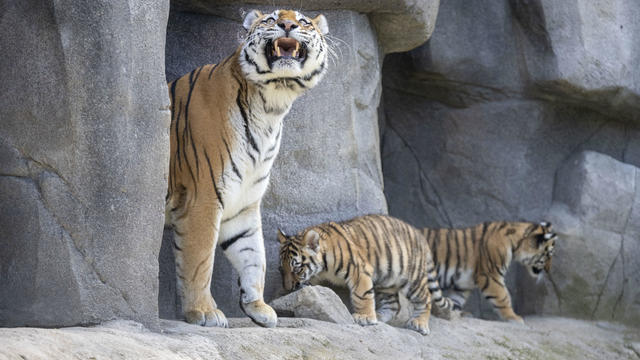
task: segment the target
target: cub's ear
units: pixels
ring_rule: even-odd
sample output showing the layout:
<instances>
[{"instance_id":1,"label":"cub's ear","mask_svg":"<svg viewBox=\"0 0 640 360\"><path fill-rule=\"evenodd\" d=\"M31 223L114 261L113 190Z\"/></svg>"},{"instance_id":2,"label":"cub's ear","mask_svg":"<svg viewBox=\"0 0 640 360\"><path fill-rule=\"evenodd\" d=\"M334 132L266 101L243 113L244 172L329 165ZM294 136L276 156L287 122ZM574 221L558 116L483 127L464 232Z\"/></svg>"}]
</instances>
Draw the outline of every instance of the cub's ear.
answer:
<instances>
[{"instance_id":1,"label":"cub's ear","mask_svg":"<svg viewBox=\"0 0 640 360\"><path fill-rule=\"evenodd\" d=\"M321 14L316 17L317 18L312 19L312 20L322 35L326 35L329 31L328 24L325 16Z\"/></svg>"},{"instance_id":2,"label":"cub's ear","mask_svg":"<svg viewBox=\"0 0 640 360\"><path fill-rule=\"evenodd\" d=\"M287 240L287 236L279 229L278 230L278 239L280 243L280 244L284 244Z\"/></svg>"},{"instance_id":3,"label":"cub's ear","mask_svg":"<svg viewBox=\"0 0 640 360\"><path fill-rule=\"evenodd\" d=\"M316 231L312 230L309 230L304 236L304 241L305 245L309 247L312 251L317 252L319 247L319 235Z\"/></svg>"},{"instance_id":4,"label":"cub's ear","mask_svg":"<svg viewBox=\"0 0 640 360\"><path fill-rule=\"evenodd\" d=\"M243 27L247 30L249 30L255 21L257 19L263 15L260 11L254 9L254 10L249 11L245 17L243 23Z\"/></svg>"}]
</instances>

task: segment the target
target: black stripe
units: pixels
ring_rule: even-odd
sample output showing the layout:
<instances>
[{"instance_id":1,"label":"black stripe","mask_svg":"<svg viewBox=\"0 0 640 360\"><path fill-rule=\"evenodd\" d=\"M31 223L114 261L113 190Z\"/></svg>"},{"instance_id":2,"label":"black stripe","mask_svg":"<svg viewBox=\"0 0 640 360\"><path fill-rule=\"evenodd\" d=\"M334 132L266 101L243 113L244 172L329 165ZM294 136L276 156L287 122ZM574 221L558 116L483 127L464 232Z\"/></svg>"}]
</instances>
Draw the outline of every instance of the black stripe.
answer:
<instances>
[{"instance_id":1,"label":"black stripe","mask_svg":"<svg viewBox=\"0 0 640 360\"><path fill-rule=\"evenodd\" d=\"M303 78L304 81L308 81L310 80L319 74L323 71L325 66L325 62L324 62L322 63L321 63L320 67L316 69L311 73Z\"/></svg>"},{"instance_id":2,"label":"black stripe","mask_svg":"<svg viewBox=\"0 0 640 360\"><path fill-rule=\"evenodd\" d=\"M241 176L231 154L229 146L225 138L223 136L223 142L232 166L232 169L236 175L239 179L240 180L242 180L242 176Z\"/></svg>"},{"instance_id":3,"label":"black stripe","mask_svg":"<svg viewBox=\"0 0 640 360\"><path fill-rule=\"evenodd\" d=\"M263 82L263 83L268 84L275 82L283 82L285 83L287 87L289 87L288 82L291 81L295 82L299 86L302 88L306 88L306 86L301 82L299 78L296 78L287 77L283 78L279 78L271 79L264 81Z\"/></svg>"},{"instance_id":4,"label":"black stripe","mask_svg":"<svg viewBox=\"0 0 640 360\"><path fill-rule=\"evenodd\" d=\"M244 107L249 105L242 101L243 95L243 88L239 86L236 99L236 103L240 111L244 123L245 135L247 140L251 146L256 152L260 153L259 149L251 132L249 125L249 118L247 112L247 108ZM252 154L249 154L255 164L255 159Z\"/></svg>"},{"instance_id":5,"label":"black stripe","mask_svg":"<svg viewBox=\"0 0 640 360\"><path fill-rule=\"evenodd\" d=\"M209 166L209 171L214 190L222 208L224 208L224 203L221 195L215 181L213 171L211 166L209 157L207 153L206 149L204 149L205 158L206 158L208 166Z\"/></svg>"},{"instance_id":6,"label":"black stripe","mask_svg":"<svg viewBox=\"0 0 640 360\"><path fill-rule=\"evenodd\" d=\"M213 64L213 65L208 76L208 80L210 80L212 75L218 64Z\"/></svg>"},{"instance_id":7,"label":"black stripe","mask_svg":"<svg viewBox=\"0 0 640 360\"><path fill-rule=\"evenodd\" d=\"M220 247L225 251L232 245L237 241L242 238L248 237L252 235L257 231L256 229L252 229L250 228L226 240L220 244Z\"/></svg>"},{"instance_id":8,"label":"black stripe","mask_svg":"<svg viewBox=\"0 0 640 360\"><path fill-rule=\"evenodd\" d=\"M256 62L255 62L251 59L250 58L248 54L245 49L244 54L245 52L245 61L249 63L251 65L255 67L257 73L260 74L264 74L271 73L271 71L269 70L263 71L265 70L260 70L259 67Z\"/></svg>"},{"instance_id":9,"label":"black stripe","mask_svg":"<svg viewBox=\"0 0 640 360\"><path fill-rule=\"evenodd\" d=\"M258 184L264 181L269 177L270 173L269 171L267 174L259 178L254 181L254 185Z\"/></svg>"},{"instance_id":10,"label":"black stripe","mask_svg":"<svg viewBox=\"0 0 640 360\"><path fill-rule=\"evenodd\" d=\"M247 206L242 209L234 215L228 218L221 221L221 223L224 223L234 219L247 210L252 206Z\"/></svg>"},{"instance_id":11,"label":"black stripe","mask_svg":"<svg viewBox=\"0 0 640 360\"><path fill-rule=\"evenodd\" d=\"M448 276L450 261L451 256L452 258L451 250L450 245L451 247L451 235L453 231L452 229L447 229L446 232L445 240L446 244L446 252L444 270L443 287L447 288L448 286Z\"/></svg>"}]
</instances>

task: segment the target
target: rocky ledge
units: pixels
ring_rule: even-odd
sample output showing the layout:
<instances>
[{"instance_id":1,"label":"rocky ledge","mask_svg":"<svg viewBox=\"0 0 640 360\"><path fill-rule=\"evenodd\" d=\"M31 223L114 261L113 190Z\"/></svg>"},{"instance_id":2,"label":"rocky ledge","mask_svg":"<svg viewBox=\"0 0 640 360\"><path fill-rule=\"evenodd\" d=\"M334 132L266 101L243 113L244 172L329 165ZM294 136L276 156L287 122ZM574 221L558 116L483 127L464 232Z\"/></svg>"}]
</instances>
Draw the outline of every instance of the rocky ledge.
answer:
<instances>
[{"instance_id":1,"label":"rocky ledge","mask_svg":"<svg viewBox=\"0 0 640 360\"><path fill-rule=\"evenodd\" d=\"M553 317L528 317L524 326L515 324L467 318L450 321L432 317L431 325L432 333L428 336L421 336L415 332L383 324L367 327L344 325L302 318L281 318L277 328L267 329L258 327L245 318L230 318L230 329L204 328L176 321L161 320L159 331L153 332L133 321L116 321L89 328L76 327L57 329L27 328L0 328L0 358L45 359L136 359L143 358L164 359L340 359L532 359L640 359L640 330L611 323L595 322Z\"/></svg>"}]
</instances>

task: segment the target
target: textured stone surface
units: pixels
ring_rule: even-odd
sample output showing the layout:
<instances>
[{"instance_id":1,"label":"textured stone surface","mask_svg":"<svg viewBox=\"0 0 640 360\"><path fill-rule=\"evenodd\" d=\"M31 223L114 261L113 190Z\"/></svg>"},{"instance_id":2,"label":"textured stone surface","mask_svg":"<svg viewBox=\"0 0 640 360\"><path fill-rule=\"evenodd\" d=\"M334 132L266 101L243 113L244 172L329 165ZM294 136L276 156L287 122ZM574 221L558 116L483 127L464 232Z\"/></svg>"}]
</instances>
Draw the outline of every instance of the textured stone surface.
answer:
<instances>
[{"instance_id":1,"label":"textured stone surface","mask_svg":"<svg viewBox=\"0 0 640 360\"><path fill-rule=\"evenodd\" d=\"M422 336L414 331L379 324L374 326L342 325L308 319L280 318L278 327L271 329L258 328L247 319L230 319L231 329L204 328L173 321L161 320L161 333L150 332L134 322L118 321L92 328L40 329L28 328L0 329L0 357L36 359L65 359L69 358L124 359L156 358L167 359L344 359L526 359L637 359L639 336L637 330L608 323L597 323L561 318L525 318L527 326L465 318L455 323L431 317L430 323L432 331L429 336Z\"/></svg>"},{"instance_id":2,"label":"textured stone surface","mask_svg":"<svg viewBox=\"0 0 640 360\"><path fill-rule=\"evenodd\" d=\"M0 117L2 124L0 128L0 325L56 326L93 323L115 318L127 318L151 324L157 321L157 256L160 245L168 154L168 98L164 81L163 53L168 1L145 0L102 2L86 4L45 1L5 2L2 7L0 48L5 51L0 61Z\"/></svg>"},{"instance_id":3,"label":"textured stone surface","mask_svg":"<svg viewBox=\"0 0 640 360\"><path fill-rule=\"evenodd\" d=\"M631 324L640 324L640 261L640 234L633 228L640 197L640 189L637 182L640 178L640 169L595 152L587 151L576 155L569 159L558 172L554 194L554 201L548 216L554 224L563 245L558 247L559 257L572 259L574 261L558 261L547 287L549 295L545 299L542 311L548 313L561 313L573 316L613 319Z\"/></svg>"},{"instance_id":4,"label":"textured stone surface","mask_svg":"<svg viewBox=\"0 0 640 360\"><path fill-rule=\"evenodd\" d=\"M270 187L263 200L262 211L267 263L267 284L264 297L269 301L278 295L281 283L278 271L279 244L276 237L278 227L290 234L312 225L329 220L342 220L369 213L386 213L386 204L383 191L378 134L377 110L381 91L380 78L381 56L374 31L366 16L350 11L325 11L331 33L345 41L333 43L337 55L321 83L297 100L284 121L282 145L272 171ZM215 16L186 13L171 13L169 21L167 39L167 79L171 80L203 64L217 62L231 53L242 40L243 30L237 16L232 20ZM212 287L212 293L219 307L228 315L242 315L238 305L239 292L236 273L219 250L216 256ZM171 249L165 235L165 244L161 253L160 308L161 317L173 318L176 312L175 285Z\"/></svg>"},{"instance_id":5,"label":"textured stone surface","mask_svg":"<svg viewBox=\"0 0 640 360\"><path fill-rule=\"evenodd\" d=\"M640 58L636 42L631 40L639 31L633 19L640 10L640 5L630 1L569 2L508 0L485 3L453 0L441 3L435 31L426 44L408 53L390 55L385 59L383 73L383 116L381 142L385 190L390 214L405 219L418 226L450 227L466 226L488 220L549 220L560 223L561 239L566 238L576 247L590 236L590 244L603 244L602 254L593 253L598 264L611 268L617 283L633 283L639 276L634 267L640 252L634 248L638 241L638 216L631 172L609 174L614 169L640 167L640 126L637 120L640 82L632 70ZM520 266L512 266L506 277L518 313L543 312L546 305L551 313L610 319L614 304L596 306L593 297L581 304L549 305L556 300L549 279L537 284ZM567 160L587 150L604 154L605 162L591 164L592 169L583 174L570 169ZM561 241L551 275L577 263L587 266L582 252L562 248ZM625 311L635 314L633 291L618 292L622 285L611 286L610 292L619 296L616 319ZM495 318L486 304L474 293L467 307L477 315ZM567 290L563 296L579 300L584 293ZM565 201L573 209L570 215L559 215ZM561 184L559 170L575 173ZM620 253L623 232L625 253L624 272ZM566 229L566 223L585 224ZM595 306L606 310L593 312Z\"/></svg>"},{"instance_id":6,"label":"textured stone surface","mask_svg":"<svg viewBox=\"0 0 640 360\"><path fill-rule=\"evenodd\" d=\"M307 286L299 290L273 300L269 303L280 317L286 317L307 318L331 322L341 324L354 324L354 321L349 311L337 294L327 287L319 286Z\"/></svg>"},{"instance_id":7,"label":"textured stone surface","mask_svg":"<svg viewBox=\"0 0 640 360\"><path fill-rule=\"evenodd\" d=\"M379 43L385 53L408 51L424 43L431 35L434 29L440 0L398 0L368 1L349 0L345 1L323 0L316 0L302 4L295 0L285 0L278 3L278 8L285 8L302 9L305 13L314 11L339 10L346 10L367 14L377 32ZM238 18L239 14L254 8L261 9L273 6L273 2L264 0L251 0L245 1L239 6L236 1L226 0L172 0L172 7L175 11L192 12L225 17L231 19ZM334 32L333 36L348 42L348 38L344 38Z\"/></svg>"}]
</instances>

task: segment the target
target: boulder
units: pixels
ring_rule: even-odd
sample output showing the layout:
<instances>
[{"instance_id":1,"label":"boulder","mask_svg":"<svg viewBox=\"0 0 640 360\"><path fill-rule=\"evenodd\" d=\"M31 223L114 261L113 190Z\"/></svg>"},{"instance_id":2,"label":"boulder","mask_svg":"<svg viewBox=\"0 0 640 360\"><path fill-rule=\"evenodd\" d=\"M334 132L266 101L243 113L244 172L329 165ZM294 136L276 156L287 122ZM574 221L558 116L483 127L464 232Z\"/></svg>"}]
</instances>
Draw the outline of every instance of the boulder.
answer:
<instances>
[{"instance_id":1,"label":"boulder","mask_svg":"<svg viewBox=\"0 0 640 360\"><path fill-rule=\"evenodd\" d=\"M95 323L116 318L132 319L150 325L157 323L157 257L160 246L168 157L169 102L164 81L163 48L168 2L155 0L80 3L30 0L3 4L0 46L6 52L0 60L0 117L2 124L0 128L0 326L63 326Z\"/></svg>"},{"instance_id":2,"label":"boulder","mask_svg":"<svg viewBox=\"0 0 640 360\"><path fill-rule=\"evenodd\" d=\"M342 324L354 324L354 321L349 311L337 294L327 287L319 286L306 286L301 289L279 298L273 300L269 303L280 317L286 317L308 318Z\"/></svg>"}]
</instances>

